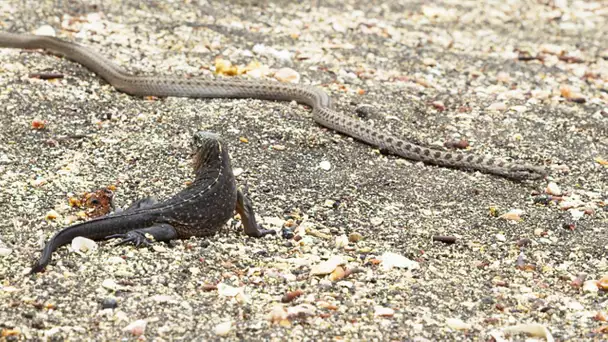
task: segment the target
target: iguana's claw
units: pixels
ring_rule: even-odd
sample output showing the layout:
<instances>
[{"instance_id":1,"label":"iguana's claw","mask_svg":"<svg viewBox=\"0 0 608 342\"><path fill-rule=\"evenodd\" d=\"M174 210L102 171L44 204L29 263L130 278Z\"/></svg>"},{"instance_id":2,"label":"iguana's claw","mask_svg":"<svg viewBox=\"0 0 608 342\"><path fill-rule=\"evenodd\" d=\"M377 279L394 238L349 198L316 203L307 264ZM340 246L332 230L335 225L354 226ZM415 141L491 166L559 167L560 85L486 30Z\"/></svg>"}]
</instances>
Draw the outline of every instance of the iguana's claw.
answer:
<instances>
[{"instance_id":1,"label":"iguana's claw","mask_svg":"<svg viewBox=\"0 0 608 342\"><path fill-rule=\"evenodd\" d=\"M151 243L150 239L145 236L145 234L136 230L128 232L124 234L117 234L111 235L106 237L106 239L119 238L123 239L114 245L116 246L131 243L137 247L142 246L149 247Z\"/></svg>"},{"instance_id":2,"label":"iguana's claw","mask_svg":"<svg viewBox=\"0 0 608 342\"><path fill-rule=\"evenodd\" d=\"M266 229L260 224L257 225L257 229L255 232L248 234L247 235L258 238L261 237L268 235L272 235L278 233L274 230L272 229Z\"/></svg>"}]
</instances>

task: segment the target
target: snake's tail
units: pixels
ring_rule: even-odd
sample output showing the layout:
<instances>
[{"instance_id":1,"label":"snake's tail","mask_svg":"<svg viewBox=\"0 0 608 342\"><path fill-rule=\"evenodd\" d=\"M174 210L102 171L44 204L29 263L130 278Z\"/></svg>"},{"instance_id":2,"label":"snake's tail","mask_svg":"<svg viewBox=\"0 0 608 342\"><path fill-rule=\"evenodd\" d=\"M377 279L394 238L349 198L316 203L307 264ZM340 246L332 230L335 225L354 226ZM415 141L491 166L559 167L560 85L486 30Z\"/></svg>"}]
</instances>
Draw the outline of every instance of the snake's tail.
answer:
<instances>
[{"instance_id":1,"label":"snake's tail","mask_svg":"<svg viewBox=\"0 0 608 342\"><path fill-rule=\"evenodd\" d=\"M475 170L497 175L514 180L541 179L548 175L544 168L535 166L510 163L493 157L444 151L428 148L414 144L377 129L353 118L347 117L328 109L321 108L322 113L316 113L316 120L325 126L341 132L349 132L348 134L362 141L400 156L412 160L420 161L430 164L462 169Z\"/></svg>"}]
</instances>

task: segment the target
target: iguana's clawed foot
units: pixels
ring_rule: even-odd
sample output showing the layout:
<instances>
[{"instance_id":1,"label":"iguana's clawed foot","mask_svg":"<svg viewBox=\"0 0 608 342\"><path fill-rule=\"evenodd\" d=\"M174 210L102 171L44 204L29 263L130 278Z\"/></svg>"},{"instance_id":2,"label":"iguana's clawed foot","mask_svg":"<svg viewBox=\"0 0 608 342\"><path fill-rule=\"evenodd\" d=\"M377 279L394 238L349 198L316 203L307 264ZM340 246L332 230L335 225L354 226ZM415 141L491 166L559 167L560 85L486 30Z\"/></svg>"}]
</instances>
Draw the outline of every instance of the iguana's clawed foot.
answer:
<instances>
[{"instance_id":1,"label":"iguana's clawed foot","mask_svg":"<svg viewBox=\"0 0 608 342\"><path fill-rule=\"evenodd\" d=\"M262 227L264 226L257 224L257 229L253 230L246 230L245 233L249 236L258 238L263 237L267 235L272 235L276 234L276 231L271 229L266 229Z\"/></svg>"},{"instance_id":2,"label":"iguana's clawed foot","mask_svg":"<svg viewBox=\"0 0 608 342\"><path fill-rule=\"evenodd\" d=\"M255 216L251 202L240 190L237 193L237 197L236 210L240 215L242 224L244 228L244 231L247 236L259 238L267 235L276 234L276 231L270 229L266 229L262 226L256 222Z\"/></svg>"},{"instance_id":3,"label":"iguana's clawed foot","mask_svg":"<svg viewBox=\"0 0 608 342\"><path fill-rule=\"evenodd\" d=\"M146 234L137 230L133 230L123 234L117 234L111 235L106 237L106 239L119 238L123 239L119 242L114 245L116 246L131 243L137 247L143 246L147 247L151 245L152 241L144 235Z\"/></svg>"}]
</instances>

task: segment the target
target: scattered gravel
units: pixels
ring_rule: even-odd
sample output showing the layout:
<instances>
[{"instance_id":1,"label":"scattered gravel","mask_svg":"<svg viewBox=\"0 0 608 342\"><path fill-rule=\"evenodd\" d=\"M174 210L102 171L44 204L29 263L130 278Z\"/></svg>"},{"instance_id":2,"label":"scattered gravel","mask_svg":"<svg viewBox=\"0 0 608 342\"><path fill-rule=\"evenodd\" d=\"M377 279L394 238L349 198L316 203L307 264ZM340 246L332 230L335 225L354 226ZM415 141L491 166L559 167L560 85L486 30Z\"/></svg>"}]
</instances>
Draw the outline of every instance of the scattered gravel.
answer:
<instances>
[{"instance_id":1,"label":"scattered gravel","mask_svg":"<svg viewBox=\"0 0 608 342\"><path fill-rule=\"evenodd\" d=\"M500 340L508 332L520 341L531 335L560 340L604 340L608 331L608 181L608 5L604 2L561 1L414 2L308 1L145 2L124 0L107 7L100 2L8 1L0 3L0 30L51 34L87 45L133 73L183 75L187 77L273 77L319 86L331 94L337 109L424 145L456 148L547 166L552 176L546 181L517 183L489 175L435 167L394 157L315 124L306 105L245 99L138 98L119 93L83 66L40 52L0 49L0 296L0 336L7 340L69 339L236 340ZM167 199L191 179L189 140L195 130L217 131L229 142L239 184L246 188L263 223L282 234L261 239L246 238L235 220L212 238L185 240L139 248L102 242L74 252L69 245L58 250L44 274L24 275L50 235L72 222L86 219L90 209L77 204L84 194L110 189L119 208L148 195Z\"/></svg>"}]
</instances>

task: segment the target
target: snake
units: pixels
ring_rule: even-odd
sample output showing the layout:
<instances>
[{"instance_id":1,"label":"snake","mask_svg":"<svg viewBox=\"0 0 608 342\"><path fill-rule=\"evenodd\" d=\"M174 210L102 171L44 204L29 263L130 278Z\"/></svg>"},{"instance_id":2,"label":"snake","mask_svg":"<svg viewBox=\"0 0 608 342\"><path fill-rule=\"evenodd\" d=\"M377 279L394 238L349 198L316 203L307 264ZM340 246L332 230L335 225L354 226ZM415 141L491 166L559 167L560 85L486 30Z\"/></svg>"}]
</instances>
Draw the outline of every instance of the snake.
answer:
<instances>
[{"instance_id":1,"label":"snake","mask_svg":"<svg viewBox=\"0 0 608 342\"><path fill-rule=\"evenodd\" d=\"M320 125L351 137L387 152L407 159L444 167L468 170L474 170L514 180L535 180L544 178L548 175L544 167L515 162L509 162L499 158L456 151L446 151L425 147L394 135L367 123L360 119L349 116L332 109L332 101L329 95L321 89L313 86L267 80L236 78L221 78L211 79L156 75L132 75L99 53L81 45L50 36L0 32L0 47L23 49L41 49L76 62L92 71L120 92L135 96L207 98L247 98L280 101L294 101L311 107L314 121Z\"/></svg>"}]
</instances>

